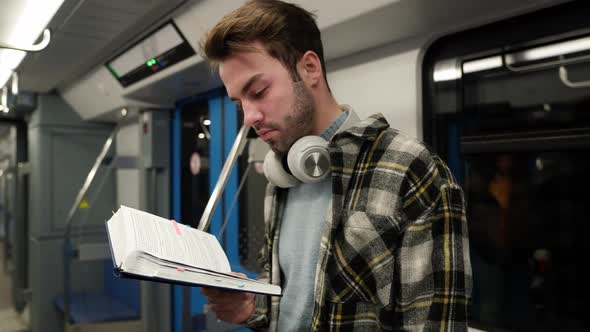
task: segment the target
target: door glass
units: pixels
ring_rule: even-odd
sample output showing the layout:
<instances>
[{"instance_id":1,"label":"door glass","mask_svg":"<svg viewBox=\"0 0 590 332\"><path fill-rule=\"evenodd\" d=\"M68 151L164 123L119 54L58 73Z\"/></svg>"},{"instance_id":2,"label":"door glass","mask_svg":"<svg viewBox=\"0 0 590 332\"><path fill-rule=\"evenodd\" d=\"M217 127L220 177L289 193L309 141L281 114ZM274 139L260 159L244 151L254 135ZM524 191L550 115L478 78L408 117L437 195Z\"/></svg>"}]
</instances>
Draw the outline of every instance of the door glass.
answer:
<instances>
[{"instance_id":1,"label":"door glass","mask_svg":"<svg viewBox=\"0 0 590 332\"><path fill-rule=\"evenodd\" d=\"M565 85L560 78L558 66L545 69L515 72L505 68L501 69L467 75L463 79L463 111L465 115L465 135L473 135L496 134L520 131L558 130L563 131L590 125L590 88L572 88ZM566 65L569 80L578 82L590 81L590 62Z\"/></svg>"},{"instance_id":2,"label":"door glass","mask_svg":"<svg viewBox=\"0 0 590 332\"><path fill-rule=\"evenodd\" d=\"M589 181L586 172L590 166L586 150L555 151L504 153L492 153L466 156L465 163L466 174L464 186L467 200L470 241L474 284L471 320L487 326L501 327L511 331L570 331L587 329L588 323L585 303L590 293L584 285L588 275L584 274L586 254L590 252L590 226L587 215Z\"/></svg>"}]
</instances>

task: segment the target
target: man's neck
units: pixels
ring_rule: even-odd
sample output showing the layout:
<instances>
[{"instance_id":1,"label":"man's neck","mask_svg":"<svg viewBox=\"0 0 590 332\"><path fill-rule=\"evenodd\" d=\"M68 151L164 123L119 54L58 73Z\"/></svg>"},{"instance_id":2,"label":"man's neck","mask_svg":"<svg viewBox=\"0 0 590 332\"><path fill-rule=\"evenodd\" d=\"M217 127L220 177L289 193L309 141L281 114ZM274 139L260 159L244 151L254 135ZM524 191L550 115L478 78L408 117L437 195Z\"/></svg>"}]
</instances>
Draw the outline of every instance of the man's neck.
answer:
<instances>
[{"instance_id":1,"label":"man's neck","mask_svg":"<svg viewBox=\"0 0 590 332\"><path fill-rule=\"evenodd\" d=\"M334 98L329 92L323 97L317 99L316 110L316 117L314 122L314 126L313 135L319 135L331 125L342 112L340 107Z\"/></svg>"}]
</instances>

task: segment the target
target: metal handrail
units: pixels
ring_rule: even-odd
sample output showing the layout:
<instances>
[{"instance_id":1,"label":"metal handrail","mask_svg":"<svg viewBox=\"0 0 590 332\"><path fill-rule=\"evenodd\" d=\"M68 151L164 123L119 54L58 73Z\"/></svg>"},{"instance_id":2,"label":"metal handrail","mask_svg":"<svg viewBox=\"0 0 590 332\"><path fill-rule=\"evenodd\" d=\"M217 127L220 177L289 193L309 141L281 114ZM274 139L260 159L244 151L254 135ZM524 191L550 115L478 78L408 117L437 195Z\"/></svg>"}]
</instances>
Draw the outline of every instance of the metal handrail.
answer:
<instances>
[{"instance_id":1,"label":"metal handrail","mask_svg":"<svg viewBox=\"0 0 590 332\"><path fill-rule=\"evenodd\" d=\"M563 84L571 88L586 88L590 87L590 80L585 81L575 82L571 81L568 76L568 72L565 66L560 66L559 71L559 77Z\"/></svg>"},{"instance_id":2,"label":"metal handrail","mask_svg":"<svg viewBox=\"0 0 590 332\"><path fill-rule=\"evenodd\" d=\"M221 198L233 167L237 160L238 156L240 156L244 150L247 140L250 127L244 125L237 134L236 139L225 162L220 175L203 213L198 225L198 229L207 232L215 209Z\"/></svg>"},{"instance_id":3,"label":"metal handrail","mask_svg":"<svg viewBox=\"0 0 590 332\"><path fill-rule=\"evenodd\" d=\"M237 192L235 194L229 207L222 225L218 238L220 239L222 238L225 231L227 225L232 215L232 212L238 200L240 194L247 179L252 166L253 165L249 162L247 167L238 186Z\"/></svg>"},{"instance_id":4,"label":"metal handrail","mask_svg":"<svg viewBox=\"0 0 590 332\"><path fill-rule=\"evenodd\" d=\"M70 317L70 270L69 258L71 254L70 246L69 244L73 217L78 209L79 205L93 182L99 167L104 161L115 137L121 126L122 122L118 122L111 134L107 139L93 166L88 174L84 183L80 189L72 206L68 214L66 221L63 252L64 256L64 278L64 321L67 323Z\"/></svg>"},{"instance_id":5,"label":"metal handrail","mask_svg":"<svg viewBox=\"0 0 590 332\"><path fill-rule=\"evenodd\" d=\"M28 52L37 52L41 51L47 47L51 40L51 33L50 29L45 29L43 32L43 39L38 44L28 45L16 45L5 43L0 42L0 48L9 49Z\"/></svg>"},{"instance_id":6,"label":"metal handrail","mask_svg":"<svg viewBox=\"0 0 590 332\"><path fill-rule=\"evenodd\" d=\"M507 61L507 56L509 55L504 55L504 63L506 68L513 72L522 72L542 69L578 63L585 62L590 60L590 55L584 55L575 57L567 58L562 57L557 60L544 62L536 64L527 65L521 66L514 66L514 62Z\"/></svg>"},{"instance_id":7,"label":"metal handrail","mask_svg":"<svg viewBox=\"0 0 590 332\"><path fill-rule=\"evenodd\" d=\"M586 53L590 50L590 35L576 39L563 41L547 45L529 48L524 50L508 53L501 51L494 51L486 57L461 62L460 58L456 58L444 59L436 62L434 67L433 78L435 82L453 81L461 78L465 74L486 70L503 67L513 72L518 73L531 71L583 62L590 60L590 54ZM465 70L465 64L479 64L469 70ZM485 61L482 65L481 61ZM583 52L586 54L579 54Z\"/></svg>"}]
</instances>

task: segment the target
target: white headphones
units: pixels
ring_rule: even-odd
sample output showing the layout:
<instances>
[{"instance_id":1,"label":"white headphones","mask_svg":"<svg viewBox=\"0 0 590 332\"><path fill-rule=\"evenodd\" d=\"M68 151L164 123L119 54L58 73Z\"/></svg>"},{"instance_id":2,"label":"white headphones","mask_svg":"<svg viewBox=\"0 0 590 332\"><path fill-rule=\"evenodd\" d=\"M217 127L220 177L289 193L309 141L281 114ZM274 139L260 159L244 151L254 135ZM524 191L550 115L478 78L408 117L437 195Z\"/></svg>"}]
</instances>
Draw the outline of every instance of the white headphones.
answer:
<instances>
[{"instance_id":1,"label":"white headphones","mask_svg":"<svg viewBox=\"0 0 590 332\"><path fill-rule=\"evenodd\" d=\"M269 182L278 187L285 188L289 188L301 183L315 183L320 181L327 177L330 173L331 168L330 157L328 149L328 142L320 136L304 136L294 143L289 150L286 159L286 166L283 158L271 150L266 154L263 167L265 175ZM347 129L359 121L358 117L351 109L347 109L349 113L345 121L337 132Z\"/></svg>"},{"instance_id":2,"label":"white headphones","mask_svg":"<svg viewBox=\"0 0 590 332\"><path fill-rule=\"evenodd\" d=\"M271 184L282 188L289 188L301 183L313 183L318 182L325 178L330 172L330 161L328 149L328 142L319 136L304 136L294 143L289 150L286 160L288 171L284 166L282 158L271 150L266 154L263 167L265 175Z\"/></svg>"}]
</instances>

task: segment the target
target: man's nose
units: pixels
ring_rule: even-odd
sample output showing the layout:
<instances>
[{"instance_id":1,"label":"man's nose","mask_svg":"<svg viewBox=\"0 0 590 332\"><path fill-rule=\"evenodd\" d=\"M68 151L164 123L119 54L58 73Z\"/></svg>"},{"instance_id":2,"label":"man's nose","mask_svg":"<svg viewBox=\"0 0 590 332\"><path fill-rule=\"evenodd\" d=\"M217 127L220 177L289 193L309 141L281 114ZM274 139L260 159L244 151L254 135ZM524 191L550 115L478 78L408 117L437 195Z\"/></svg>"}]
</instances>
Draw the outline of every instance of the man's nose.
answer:
<instances>
[{"instance_id":1,"label":"man's nose","mask_svg":"<svg viewBox=\"0 0 590 332\"><path fill-rule=\"evenodd\" d=\"M261 111L257 108L251 104L243 104L244 124L245 125L250 126L254 126L263 119L263 115Z\"/></svg>"}]
</instances>

